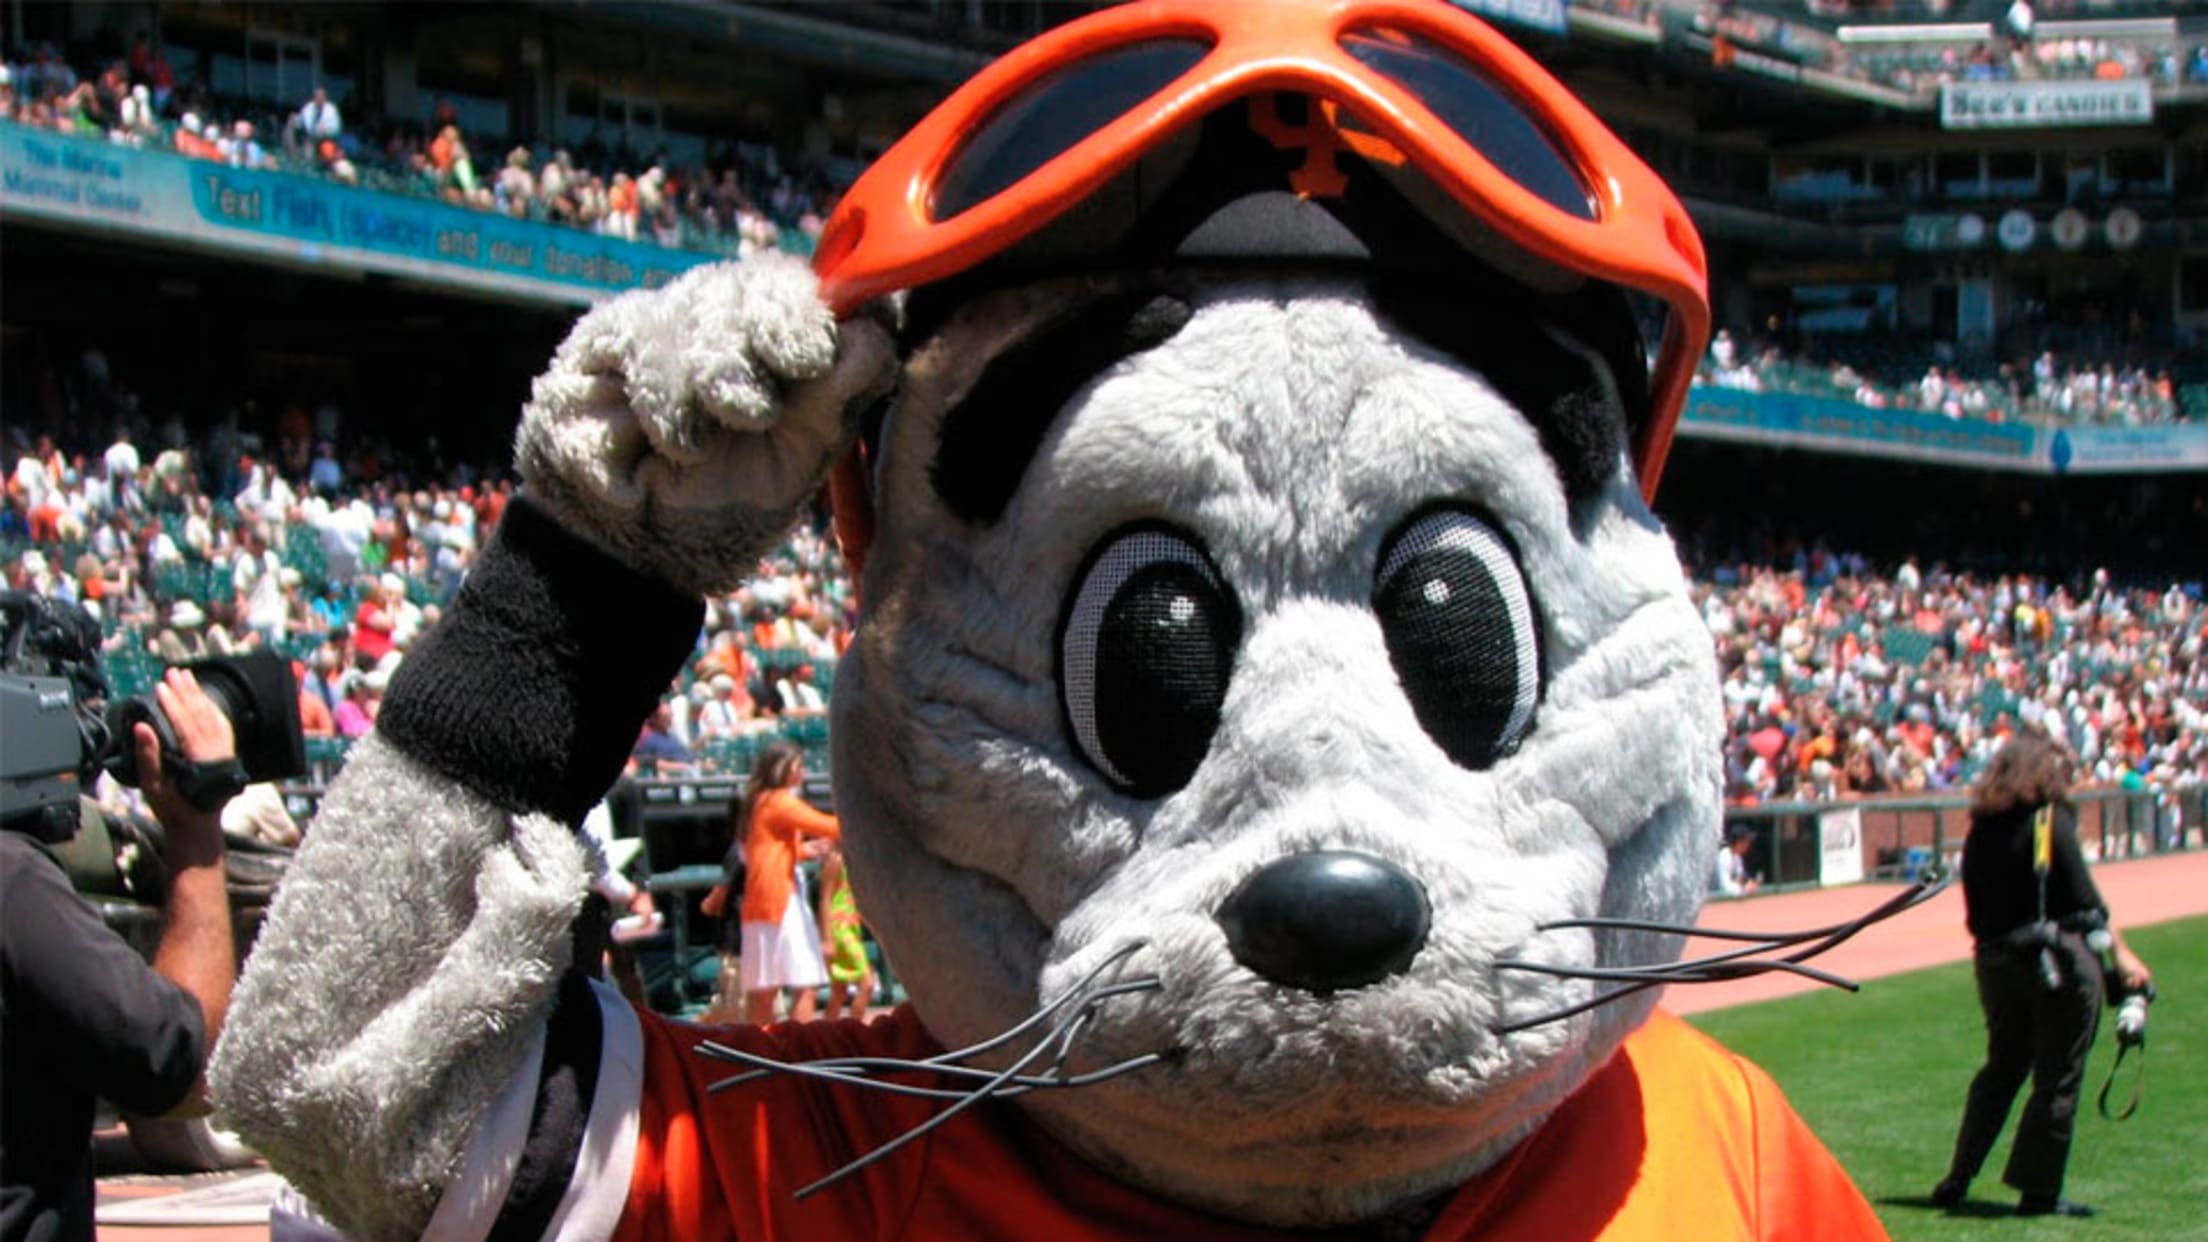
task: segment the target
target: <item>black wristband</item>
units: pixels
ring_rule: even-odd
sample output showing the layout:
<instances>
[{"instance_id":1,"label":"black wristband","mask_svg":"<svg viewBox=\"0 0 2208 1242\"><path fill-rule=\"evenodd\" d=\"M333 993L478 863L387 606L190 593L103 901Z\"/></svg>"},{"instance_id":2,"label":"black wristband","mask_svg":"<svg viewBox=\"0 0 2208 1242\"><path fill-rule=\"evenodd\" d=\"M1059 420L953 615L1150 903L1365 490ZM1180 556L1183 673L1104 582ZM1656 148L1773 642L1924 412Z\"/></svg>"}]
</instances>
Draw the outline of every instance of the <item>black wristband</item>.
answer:
<instances>
[{"instance_id":1,"label":"black wristband","mask_svg":"<svg viewBox=\"0 0 2208 1242\"><path fill-rule=\"evenodd\" d=\"M235 758L205 762L178 761L173 757L164 757L171 785L188 804L201 811L212 813L220 811L227 802L242 792L250 780L241 762Z\"/></svg>"},{"instance_id":2,"label":"black wristband","mask_svg":"<svg viewBox=\"0 0 2208 1242\"><path fill-rule=\"evenodd\" d=\"M703 619L703 600L618 560L561 527L526 497L516 496L444 619L427 631L394 676L375 731L422 763L514 811L542 811L577 824L618 775L645 720L695 644Z\"/></svg>"}]
</instances>

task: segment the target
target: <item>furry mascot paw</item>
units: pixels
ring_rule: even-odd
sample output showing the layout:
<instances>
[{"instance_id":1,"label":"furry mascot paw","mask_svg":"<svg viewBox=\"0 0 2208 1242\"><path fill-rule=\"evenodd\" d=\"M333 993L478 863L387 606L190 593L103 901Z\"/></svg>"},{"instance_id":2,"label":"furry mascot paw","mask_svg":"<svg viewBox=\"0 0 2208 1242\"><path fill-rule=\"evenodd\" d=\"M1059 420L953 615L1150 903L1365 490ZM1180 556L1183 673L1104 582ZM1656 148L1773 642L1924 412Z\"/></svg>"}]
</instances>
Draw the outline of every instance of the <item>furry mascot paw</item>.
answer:
<instances>
[{"instance_id":1,"label":"furry mascot paw","mask_svg":"<svg viewBox=\"0 0 2208 1242\"><path fill-rule=\"evenodd\" d=\"M746 261L695 268L659 291L631 291L583 315L535 385L516 442L516 460L528 490L561 521L634 564L698 594L731 589L752 569L756 549L780 536L850 439L852 411L893 380L895 361L888 334L875 318L861 317L839 324L817 295L817 277L795 257L771 252Z\"/></svg>"},{"instance_id":2,"label":"furry mascot paw","mask_svg":"<svg viewBox=\"0 0 2208 1242\"><path fill-rule=\"evenodd\" d=\"M1657 984L1741 967L1737 952L1679 964L1721 820L1715 661L1667 536L1647 505L1708 324L1701 245L1676 198L1524 53L1454 7L1401 0L1154 1L1086 16L991 64L859 180L821 238L820 278L777 256L702 271L587 314L536 387L516 447L528 483L452 607L396 678L375 734L355 750L276 898L211 1071L220 1107L319 1208L355 1237L1265 1239L1293 1229L1442 1242L1883 1237L1863 1199L1762 1073L1656 1009ZM836 519L868 610L833 691L833 787L854 886L913 1001L878 1022L710 1029L635 1011L568 959L585 870L570 828L602 793L698 635L702 592L727 588L790 520L856 430L862 440L835 475ZM1649 302L1671 317L1651 361L1640 331Z\"/></svg>"}]
</instances>

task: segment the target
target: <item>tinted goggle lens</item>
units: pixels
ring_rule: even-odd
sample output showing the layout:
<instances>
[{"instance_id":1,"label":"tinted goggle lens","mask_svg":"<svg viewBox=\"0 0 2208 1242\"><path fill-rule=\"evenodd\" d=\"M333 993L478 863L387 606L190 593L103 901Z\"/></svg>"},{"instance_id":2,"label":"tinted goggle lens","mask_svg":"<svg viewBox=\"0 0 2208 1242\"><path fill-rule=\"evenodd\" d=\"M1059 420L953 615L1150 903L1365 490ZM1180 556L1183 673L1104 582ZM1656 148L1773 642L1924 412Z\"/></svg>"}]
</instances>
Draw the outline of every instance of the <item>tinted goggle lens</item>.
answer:
<instances>
[{"instance_id":1,"label":"tinted goggle lens","mask_svg":"<svg viewBox=\"0 0 2208 1242\"><path fill-rule=\"evenodd\" d=\"M1005 191L1056 157L1178 80L1212 49L1207 41L1182 37L1136 42L1082 59L1046 75L995 111L948 163L934 185L929 214L935 221L946 221Z\"/></svg>"},{"instance_id":2,"label":"tinted goggle lens","mask_svg":"<svg viewBox=\"0 0 2208 1242\"><path fill-rule=\"evenodd\" d=\"M1355 32L1344 37L1341 45L1349 55L1400 86L1517 185L1567 214L1591 221L1597 218L1594 202L1575 166L1544 129L1485 74L1456 53L1418 36L1389 32Z\"/></svg>"},{"instance_id":3,"label":"tinted goggle lens","mask_svg":"<svg viewBox=\"0 0 2208 1242\"><path fill-rule=\"evenodd\" d=\"M1133 42L1053 71L995 110L947 163L933 186L929 216L944 222L1007 190L1067 150L1170 86L1210 53L1211 43L1186 36ZM1485 74L1456 53L1419 36L1388 32L1354 32L1342 38L1343 51L1416 98L1499 171L1532 194L1573 217L1596 220L1595 204L1573 162L1543 128Z\"/></svg>"}]
</instances>

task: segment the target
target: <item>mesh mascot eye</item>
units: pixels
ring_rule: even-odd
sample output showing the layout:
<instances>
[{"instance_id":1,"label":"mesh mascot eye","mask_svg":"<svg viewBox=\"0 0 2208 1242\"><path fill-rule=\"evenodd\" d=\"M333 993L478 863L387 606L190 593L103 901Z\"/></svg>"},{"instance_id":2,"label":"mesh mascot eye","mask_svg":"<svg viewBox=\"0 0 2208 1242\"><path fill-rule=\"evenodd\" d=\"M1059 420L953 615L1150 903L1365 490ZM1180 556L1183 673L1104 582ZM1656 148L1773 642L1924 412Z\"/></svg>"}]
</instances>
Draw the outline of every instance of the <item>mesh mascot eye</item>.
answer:
<instances>
[{"instance_id":1,"label":"mesh mascot eye","mask_svg":"<svg viewBox=\"0 0 2208 1242\"><path fill-rule=\"evenodd\" d=\"M1183 787L1203 760L1216 730L1241 632L1240 605L1202 549L1185 533L1162 525L1144 524L1112 531L1091 552L1060 624L1058 681L1067 726L1085 758L1119 790L1143 798L1160 798Z\"/></svg>"},{"instance_id":2,"label":"mesh mascot eye","mask_svg":"<svg viewBox=\"0 0 2208 1242\"><path fill-rule=\"evenodd\" d=\"M1458 508L1435 508L1415 515L1392 535L1382 551L1374 599L1392 663L1421 724L1457 765L1480 771L1514 750L1530 727L1541 688L1542 672L1538 617L1514 549L1505 536L1480 516Z\"/></svg>"}]
</instances>

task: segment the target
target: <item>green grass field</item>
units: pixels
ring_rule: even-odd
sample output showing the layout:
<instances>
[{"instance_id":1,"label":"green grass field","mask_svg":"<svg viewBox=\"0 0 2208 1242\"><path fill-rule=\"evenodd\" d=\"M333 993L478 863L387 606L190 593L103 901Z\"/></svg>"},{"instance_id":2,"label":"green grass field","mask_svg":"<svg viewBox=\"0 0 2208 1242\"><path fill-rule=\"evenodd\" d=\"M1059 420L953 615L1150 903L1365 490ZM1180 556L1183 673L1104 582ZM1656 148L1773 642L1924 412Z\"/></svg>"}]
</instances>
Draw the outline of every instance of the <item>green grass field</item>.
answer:
<instances>
[{"instance_id":1,"label":"green grass field","mask_svg":"<svg viewBox=\"0 0 2208 1242\"><path fill-rule=\"evenodd\" d=\"M2107 1010L2091 1063L2064 1194L2100 1210L2091 1221L2014 1218L2015 1194L1998 1180L2023 1094L1968 1203L1951 1214L1932 1207L1924 1198L1944 1173L1966 1089L1983 1053L1983 1027L1967 962L1870 981L1858 995L1828 992L1695 1015L1691 1021L1771 1071L1804 1117L1846 1166L1898 1241L2089 1239L2099 1242L2208 1239L2208 917L2127 931L2127 939L2155 973L2161 997L2150 1012L2146 1101L2135 1116L2120 1125L2102 1118L2094 1102L2114 1058L2113 1012ZM2128 1057L2111 1106L2128 1092L2132 1061Z\"/></svg>"}]
</instances>

